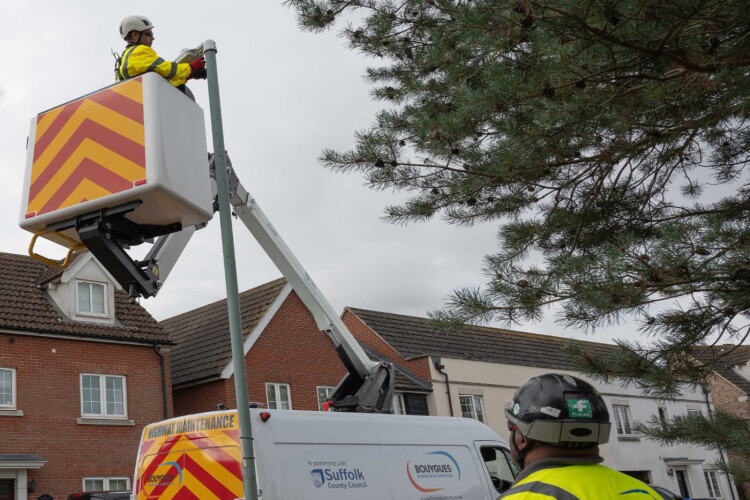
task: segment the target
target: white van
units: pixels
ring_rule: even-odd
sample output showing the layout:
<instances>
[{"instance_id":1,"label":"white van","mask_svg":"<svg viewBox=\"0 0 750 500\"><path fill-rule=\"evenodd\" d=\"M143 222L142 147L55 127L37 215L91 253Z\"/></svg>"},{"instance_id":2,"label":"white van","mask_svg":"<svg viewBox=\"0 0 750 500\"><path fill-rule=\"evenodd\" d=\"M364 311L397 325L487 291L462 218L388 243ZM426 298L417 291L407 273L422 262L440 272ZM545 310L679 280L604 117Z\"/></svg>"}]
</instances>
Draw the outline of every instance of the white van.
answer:
<instances>
[{"instance_id":1,"label":"white van","mask_svg":"<svg viewBox=\"0 0 750 500\"><path fill-rule=\"evenodd\" d=\"M475 420L460 418L253 409L251 415L259 495L260 500L356 499L441 500L494 500L512 483L516 470L510 459L506 442L485 425ZM209 499L234 500L243 496L237 415L235 409L180 417L148 425L144 428L134 478L134 496L135 500L158 499Z\"/></svg>"}]
</instances>

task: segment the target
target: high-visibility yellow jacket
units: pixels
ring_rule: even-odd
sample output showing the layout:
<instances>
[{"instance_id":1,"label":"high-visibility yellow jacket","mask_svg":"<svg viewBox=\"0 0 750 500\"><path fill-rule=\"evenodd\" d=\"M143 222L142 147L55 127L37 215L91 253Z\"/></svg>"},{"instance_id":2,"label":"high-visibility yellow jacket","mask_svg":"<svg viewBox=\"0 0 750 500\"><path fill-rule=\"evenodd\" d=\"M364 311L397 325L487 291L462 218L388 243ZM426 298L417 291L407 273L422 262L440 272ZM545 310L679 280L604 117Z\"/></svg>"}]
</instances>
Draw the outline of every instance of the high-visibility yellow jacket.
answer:
<instances>
[{"instance_id":1,"label":"high-visibility yellow jacket","mask_svg":"<svg viewBox=\"0 0 750 500\"><path fill-rule=\"evenodd\" d=\"M549 459L536 462L523 470L512 487L498 498L505 500L649 500L659 500L663 498L646 484L634 478L591 461L556 459Z\"/></svg>"},{"instance_id":2,"label":"high-visibility yellow jacket","mask_svg":"<svg viewBox=\"0 0 750 500\"><path fill-rule=\"evenodd\" d=\"M117 74L117 81L125 80L139 75L151 71L155 72L162 76L175 86L179 86L185 83L191 72L191 66L187 63L177 63L166 61L158 56L153 49L145 45L133 45L127 47L122 55Z\"/></svg>"}]
</instances>

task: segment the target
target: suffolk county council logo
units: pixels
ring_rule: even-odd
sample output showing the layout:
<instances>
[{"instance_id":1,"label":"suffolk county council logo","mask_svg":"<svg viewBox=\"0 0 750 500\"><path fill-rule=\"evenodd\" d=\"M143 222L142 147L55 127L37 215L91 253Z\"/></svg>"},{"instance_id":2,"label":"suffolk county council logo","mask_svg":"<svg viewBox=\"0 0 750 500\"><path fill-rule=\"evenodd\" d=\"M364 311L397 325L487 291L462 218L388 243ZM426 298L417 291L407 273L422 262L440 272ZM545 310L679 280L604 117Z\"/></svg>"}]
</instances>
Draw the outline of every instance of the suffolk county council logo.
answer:
<instances>
[{"instance_id":1,"label":"suffolk county council logo","mask_svg":"<svg viewBox=\"0 0 750 500\"><path fill-rule=\"evenodd\" d=\"M314 469L309 473L316 488L321 488L325 481L324 475L322 469Z\"/></svg>"},{"instance_id":2,"label":"suffolk county council logo","mask_svg":"<svg viewBox=\"0 0 750 500\"><path fill-rule=\"evenodd\" d=\"M358 468L341 467L339 468L318 468L310 470L310 476L316 488L338 489L345 490L368 487L364 472Z\"/></svg>"},{"instance_id":3,"label":"suffolk county council logo","mask_svg":"<svg viewBox=\"0 0 750 500\"><path fill-rule=\"evenodd\" d=\"M426 453L408 460L406 466L408 478L414 488L421 492L434 492L442 490L454 485L461 480L461 472L457 461L450 453L443 451L436 451Z\"/></svg>"}]
</instances>

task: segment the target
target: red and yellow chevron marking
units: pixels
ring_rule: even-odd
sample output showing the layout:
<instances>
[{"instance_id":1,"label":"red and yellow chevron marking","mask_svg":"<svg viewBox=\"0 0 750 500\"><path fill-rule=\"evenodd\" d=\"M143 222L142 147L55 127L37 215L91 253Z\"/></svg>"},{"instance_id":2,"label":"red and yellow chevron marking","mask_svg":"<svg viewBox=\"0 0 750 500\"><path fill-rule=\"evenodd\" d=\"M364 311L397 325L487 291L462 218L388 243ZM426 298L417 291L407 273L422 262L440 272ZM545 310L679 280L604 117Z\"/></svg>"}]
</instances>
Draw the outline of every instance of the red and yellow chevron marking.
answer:
<instances>
[{"instance_id":1,"label":"red and yellow chevron marking","mask_svg":"<svg viewBox=\"0 0 750 500\"><path fill-rule=\"evenodd\" d=\"M145 143L142 81L139 77L87 96L39 115L37 121L27 213L43 214L132 188L134 181L146 178L145 161Z\"/></svg>"},{"instance_id":2,"label":"red and yellow chevron marking","mask_svg":"<svg viewBox=\"0 0 750 500\"><path fill-rule=\"evenodd\" d=\"M138 478L135 490L137 500L171 499L232 500L243 497L243 489L239 433L235 417L232 428L208 430L202 432L178 433L142 442ZM147 435L148 427L143 433Z\"/></svg>"}]
</instances>

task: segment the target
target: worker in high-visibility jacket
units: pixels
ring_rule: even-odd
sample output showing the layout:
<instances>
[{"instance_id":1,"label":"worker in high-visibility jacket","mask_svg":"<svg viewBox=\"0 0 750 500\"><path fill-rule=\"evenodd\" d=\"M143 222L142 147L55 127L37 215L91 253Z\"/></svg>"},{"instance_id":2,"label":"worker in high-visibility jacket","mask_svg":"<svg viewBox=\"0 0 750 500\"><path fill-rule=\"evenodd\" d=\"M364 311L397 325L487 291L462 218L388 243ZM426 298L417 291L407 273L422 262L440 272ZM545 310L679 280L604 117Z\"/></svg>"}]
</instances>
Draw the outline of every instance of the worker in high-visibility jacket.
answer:
<instances>
[{"instance_id":1,"label":"worker in high-visibility jacket","mask_svg":"<svg viewBox=\"0 0 750 500\"><path fill-rule=\"evenodd\" d=\"M187 79L206 78L205 59L202 57L189 63L178 63L167 61L159 57L151 46L154 40L153 25L146 16L130 16L123 19L120 25L120 34L127 44L126 49L118 60L116 71L116 80L121 81L152 71L162 76L175 86L185 91L184 85Z\"/></svg>"},{"instance_id":2,"label":"worker in high-visibility jacket","mask_svg":"<svg viewBox=\"0 0 750 500\"><path fill-rule=\"evenodd\" d=\"M505 500L660 500L661 496L643 482L602 465L598 446L608 441L611 427L608 410L599 392L587 382L569 375L551 373L532 378L517 390L510 407L505 410L511 435L509 444L513 461L522 469L512 486L498 498Z\"/></svg>"}]
</instances>

